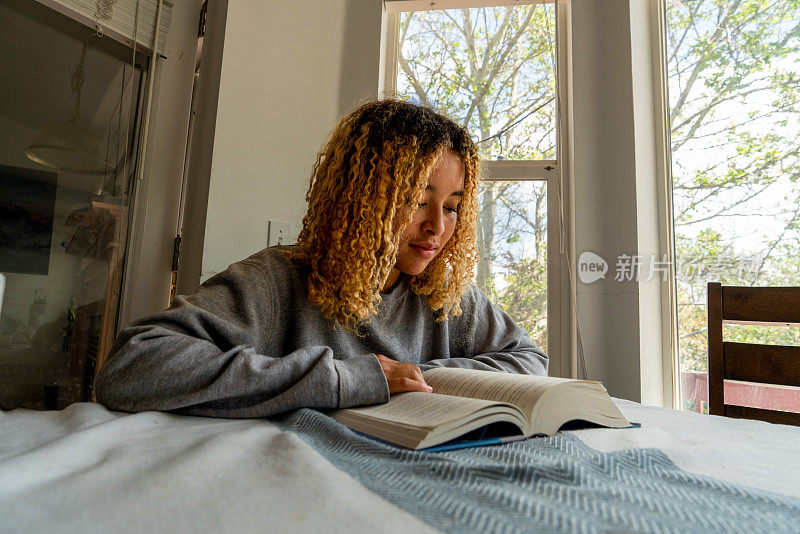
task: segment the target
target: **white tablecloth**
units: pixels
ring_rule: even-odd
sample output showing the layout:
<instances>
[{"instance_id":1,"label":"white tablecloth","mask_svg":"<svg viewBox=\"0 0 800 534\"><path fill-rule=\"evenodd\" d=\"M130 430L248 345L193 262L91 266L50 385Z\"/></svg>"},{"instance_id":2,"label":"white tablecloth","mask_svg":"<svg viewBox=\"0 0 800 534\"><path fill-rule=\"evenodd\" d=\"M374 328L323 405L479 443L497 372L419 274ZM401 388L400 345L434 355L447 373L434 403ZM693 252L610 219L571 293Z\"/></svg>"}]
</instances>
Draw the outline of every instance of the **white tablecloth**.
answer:
<instances>
[{"instance_id":1,"label":"white tablecloth","mask_svg":"<svg viewBox=\"0 0 800 534\"><path fill-rule=\"evenodd\" d=\"M327 532L332 531L429 532L433 529L376 495L336 468L290 432L283 432L266 420L232 420L192 417L153 412L134 414L111 412L97 404L79 403L57 412L18 410L0 413L0 532L169 533Z\"/></svg>"},{"instance_id":2,"label":"white tablecloth","mask_svg":"<svg viewBox=\"0 0 800 534\"><path fill-rule=\"evenodd\" d=\"M642 422L642 427L609 432L598 430L584 430L574 432L586 445L605 452L630 448L657 448L666 453L678 466L687 471L800 498L800 427L772 424L759 421L728 418L647 406L624 400L614 399L629 422Z\"/></svg>"},{"instance_id":3,"label":"white tablecloth","mask_svg":"<svg viewBox=\"0 0 800 534\"><path fill-rule=\"evenodd\" d=\"M79 403L58 412L39 412L22 409L0 413L0 532L344 532L430 532L434 529L372 492L333 465L292 432L284 432L267 420L225 420L149 412L134 414L112 412L97 404ZM649 407L626 401L617 401L625 416L643 426L624 430L592 429L573 432L584 444L604 452L643 447L661 449L683 470L800 498L800 428L745 421Z\"/></svg>"}]
</instances>

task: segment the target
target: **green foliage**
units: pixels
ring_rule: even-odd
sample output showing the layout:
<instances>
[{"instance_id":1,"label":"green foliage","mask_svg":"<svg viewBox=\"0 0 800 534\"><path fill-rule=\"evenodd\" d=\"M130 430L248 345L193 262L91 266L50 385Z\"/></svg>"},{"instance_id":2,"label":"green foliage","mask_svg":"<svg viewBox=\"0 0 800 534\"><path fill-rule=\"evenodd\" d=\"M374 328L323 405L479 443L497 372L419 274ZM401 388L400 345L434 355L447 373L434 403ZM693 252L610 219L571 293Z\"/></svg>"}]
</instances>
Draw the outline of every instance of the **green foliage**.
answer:
<instances>
[{"instance_id":1,"label":"green foliage","mask_svg":"<svg viewBox=\"0 0 800 534\"><path fill-rule=\"evenodd\" d=\"M690 399L686 398L688 399L683 399L683 411L697 411L697 402L701 402L702 406L698 413L708 414L709 412L708 405L708 401L697 401L694 399Z\"/></svg>"},{"instance_id":2,"label":"green foliage","mask_svg":"<svg viewBox=\"0 0 800 534\"><path fill-rule=\"evenodd\" d=\"M502 290L498 290L493 282L487 285L485 290L494 303L506 312L517 324L528 332L534 342L543 350L547 351L547 281L546 258L538 259L515 259L509 255L504 265L506 273L503 279L506 285Z\"/></svg>"},{"instance_id":3,"label":"green foliage","mask_svg":"<svg viewBox=\"0 0 800 534\"><path fill-rule=\"evenodd\" d=\"M705 371L707 367L707 326L706 283L713 280L736 285L797 285L799 278L800 236L798 220L799 190L794 184L800 174L798 158L800 99L800 2L779 0L696 0L667 4L667 54L672 132L673 193L678 269L678 310L681 369ZM739 341L800 344L797 330L762 327L725 329L726 339Z\"/></svg>"}]
</instances>

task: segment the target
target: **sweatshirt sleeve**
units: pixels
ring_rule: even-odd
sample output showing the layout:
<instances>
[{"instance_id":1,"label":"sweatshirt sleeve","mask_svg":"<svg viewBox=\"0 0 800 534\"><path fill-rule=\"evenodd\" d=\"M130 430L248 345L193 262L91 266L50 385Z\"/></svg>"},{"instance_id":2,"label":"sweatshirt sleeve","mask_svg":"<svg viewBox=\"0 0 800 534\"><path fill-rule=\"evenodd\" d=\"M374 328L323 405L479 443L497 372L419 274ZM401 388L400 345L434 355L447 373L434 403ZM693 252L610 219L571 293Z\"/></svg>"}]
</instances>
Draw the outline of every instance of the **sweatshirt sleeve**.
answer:
<instances>
[{"instance_id":1,"label":"sweatshirt sleeve","mask_svg":"<svg viewBox=\"0 0 800 534\"><path fill-rule=\"evenodd\" d=\"M543 351L534 344L525 330L517 326L509 316L497 307L476 287L472 286L462 301L462 315L452 320L453 326L450 334L451 342L460 345L451 347L451 355L462 356L429 361L419 366L423 371L435 367L455 367L523 374L547 375L548 358Z\"/></svg>"},{"instance_id":2,"label":"sweatshirt sleeve","mask_svg":"<svg viewBox=\"0 0 800 534\"><path fill-rule=\"evenodd\" d=\"M173 411L184 414L240 418L263 417L303 407L338 408L388 401L388 387L379 362L374 354L356 355L347 359L337 359L329 346L306 346L278 357L265 355L267 344L282 346L281 308L286 297L278 294L274 273L254 261L246 260L233 265L208 281L193 296L176 298L172 308L132 323L121 331L97 377L95 389L98 401L111 409L136 412L148 410Z\"/></svg>"}]
</instances>

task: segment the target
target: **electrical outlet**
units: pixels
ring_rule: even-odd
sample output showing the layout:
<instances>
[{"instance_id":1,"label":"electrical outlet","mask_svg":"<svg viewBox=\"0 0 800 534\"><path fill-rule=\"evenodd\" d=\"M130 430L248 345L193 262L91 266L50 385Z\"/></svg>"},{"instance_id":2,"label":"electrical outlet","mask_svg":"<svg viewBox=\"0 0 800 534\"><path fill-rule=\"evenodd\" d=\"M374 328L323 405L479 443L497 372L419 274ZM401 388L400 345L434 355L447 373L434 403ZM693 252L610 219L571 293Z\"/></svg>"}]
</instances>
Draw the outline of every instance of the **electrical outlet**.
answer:
<instances>
[{"instance_id":1,"label":"electrical outlet","mask_svg":"<svg viewBox=\"0 0 800 534\"><path fill-rule=\"evenodd\" d=\"M47 294L40 289L36 288L35 290L34 299L34 303L39 304L47 304L48 300L47 298Z\"/></svg>"},{"instance_id":2,"label":"electrical outlet","mask_svg":"<svg viewBox=\"0 0 800 534\"><path fill-rule=\"evenodd\" d=\"M290 243L290 238L291 226L289 223L278 221L268 221L268 246L286 245Z\"/></svg>"}]
</instances>

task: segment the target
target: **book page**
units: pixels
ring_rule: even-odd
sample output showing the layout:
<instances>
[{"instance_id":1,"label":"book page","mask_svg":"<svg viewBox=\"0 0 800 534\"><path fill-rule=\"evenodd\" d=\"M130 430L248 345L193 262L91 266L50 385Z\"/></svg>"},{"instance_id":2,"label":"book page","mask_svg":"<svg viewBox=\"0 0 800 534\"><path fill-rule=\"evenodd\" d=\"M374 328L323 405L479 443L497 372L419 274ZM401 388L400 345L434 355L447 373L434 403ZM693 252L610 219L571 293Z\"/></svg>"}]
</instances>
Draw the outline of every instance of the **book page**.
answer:
<instances>
[{"instance_id":1,"label":"book page","mask_svg":"<svg viewBox=\"0 0 800 534\"><path fill-rule=\"evenodd\" d=\"M483 399L514 404L520 407L524 413L531 414L534 405L544 392L559 384L573 380L560 378L455 368L435 368L427 370L423 374L425 381L433 388L434 393Z\"/></svg>"},{"instance_id":2,"label":"book page","mask_svg":"<svg viewBox=\"0 0 800 534\"><path fill-rule=\"evenodd\" d=\"M420 392L410 392L397 395L393 395L388 403L361 408L350 408L345 411L365 415L373 418L386 420L408 425L428 428L438 426L467 416L482 408L493 405L495 403L477 399L470 399Z\"/></svg>"}]
</instances>

